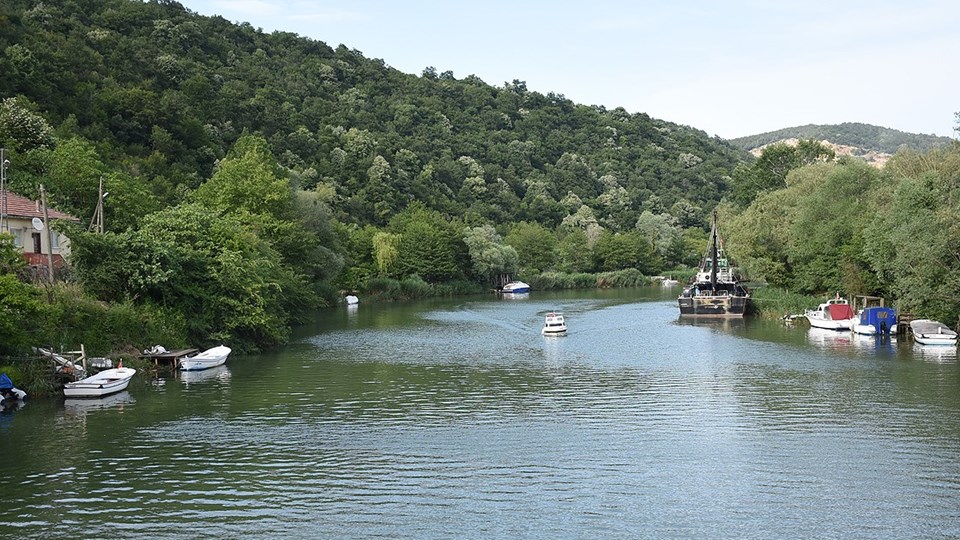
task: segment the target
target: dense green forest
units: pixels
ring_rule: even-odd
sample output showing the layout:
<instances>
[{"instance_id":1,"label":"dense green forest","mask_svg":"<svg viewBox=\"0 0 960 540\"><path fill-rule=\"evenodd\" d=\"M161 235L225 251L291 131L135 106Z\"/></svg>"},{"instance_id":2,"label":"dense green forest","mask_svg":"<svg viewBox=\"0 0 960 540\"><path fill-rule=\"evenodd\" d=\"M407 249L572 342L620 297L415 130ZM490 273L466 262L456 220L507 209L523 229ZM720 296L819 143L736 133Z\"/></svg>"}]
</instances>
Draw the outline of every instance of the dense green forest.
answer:
<instances>
[{"instance_id":1,"label":"dense green forest","mask_svg":"<svg viewBox=\"0 0 960 540\"><path fill-rule=\"evenodd\" d=\"M816 125L812 124L787 128L760 134L731 139L731 143L745 150L752 150L768 144L789 139L827 141L836 144L846 145L891 154L895 153L902 147L909 149L923 151L950 146L951 138L931 135L909 133L893 129L862 123L842 123L834 125Z\"/></svg>"},{"instance_id":2,"label":"dense green forest","mask_svg":"<svg viewBox=\"0 0 960 540\"><path fill-rule=\"evenodd\" d=\"M630 285L650 275L694 266L707 245L708 216L719 207L730 254L741 259L751 278L797 291L883 294L913 311L955 320L960 308L954 289L960 272L958 234L935 235L956 228L960 168L957 147L899 153L885 170L871 169L807 139L795 146L772 145L756 160L735 145L692 128L622 110L575 104L560 94L531 92L518 79L499 86L427 67L420 75L405 74L357 51L281 32L266 33L216 17L202 17L171 1L95 0L56 2L5 1L0 10L0 144L10 152L9 187L33 198L43 182L52 206L82 218L79 226L60 225L72 239L71 269L55 285L27 283L10 235L0 237L0 354L16 355L39 343L71 348L83 342L95 355L155 344L201 346L225 342L242 351L283 344L293 326L349 290L397 298L488 290L503 273L537 282L540 287ZM101 177L107 191L104 234L87 231Z\"/></svg>"},{"instance_id":3,"label":"dense green forest","mask_svg":"<svg viewBox=\"0 0 960 540\"><path fill-rule=\"evenodd\" d=\"M86 220L94 213L100 177L109 193L105 208L106 234L94 235L77 226L71 233L74 294L149 312L152 321L165 320L164 333L198 344L231 339L258 348L283 342L288 327L316 307L333 303L338 290L385 290L399 296L486 289L500 273L528 276L628 271L650 273L695 262L705 241L704 218L727 191L731 173L747 156L728 143L695 129L616 109L575 104L560 94L529 92L521 80L492 86L470 75L462 79L427 67L420 75L405 74L356 51L282 32L266 33L216 17L200 17L175 2L116 0L35 2L5 1L0 14L0 143L10 151L9 185L15 192L34 197L44 182L53 206ZM57 341L71 341L75 336L61 333Z\"/></svg>"}]
</instances>

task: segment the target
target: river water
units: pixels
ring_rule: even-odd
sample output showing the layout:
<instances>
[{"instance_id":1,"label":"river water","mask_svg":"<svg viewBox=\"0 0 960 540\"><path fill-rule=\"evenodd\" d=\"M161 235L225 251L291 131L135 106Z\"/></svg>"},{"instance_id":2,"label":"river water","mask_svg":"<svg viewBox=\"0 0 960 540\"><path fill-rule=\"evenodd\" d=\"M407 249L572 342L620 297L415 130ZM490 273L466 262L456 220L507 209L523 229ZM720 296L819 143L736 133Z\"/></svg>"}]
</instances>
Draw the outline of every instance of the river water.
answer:
<instances>
[{"instance_id":1,"label":"river water","mask_svg":"<svg viewBox=\"0 0 960 540\"><path fill-rule=\"evenodd\" d=\"M33 400L20 410L0 415L0 527L10 538L178 538L255 536L273 538L960 538L960 370L955 349L922 349L910 343L854 337L756 320L694 323L678 319L674 290L638 289L531 294L526 298L473 297L399 305L370 305L326 311L287 347L269 355L231 357L223 368L183 375L137 376L128 391L102 400ZM570 328L567 338L544 338L538 334L545 312L562 310Z\"/></svg>"}]
</instances>

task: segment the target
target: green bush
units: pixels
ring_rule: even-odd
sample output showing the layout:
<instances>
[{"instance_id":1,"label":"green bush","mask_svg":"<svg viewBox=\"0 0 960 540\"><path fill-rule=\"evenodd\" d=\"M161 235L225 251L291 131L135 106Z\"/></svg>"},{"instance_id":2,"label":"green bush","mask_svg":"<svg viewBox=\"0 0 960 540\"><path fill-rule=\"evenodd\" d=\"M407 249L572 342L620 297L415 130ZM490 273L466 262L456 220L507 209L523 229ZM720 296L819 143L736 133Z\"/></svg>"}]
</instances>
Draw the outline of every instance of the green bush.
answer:
<instances>
[{"instance_id":1,"label":"green bush","mask_svg":"<svg viewBox=\"0 0 960 540\"><path fill-rule=\"evenodd\" d=\"M636 269L626 269L618 271L604 272L596 275L596 286L599 288L625 287L633 287L645 285L649 285L652 281Z\"/></svg>"},{"instance_id":2,"label":"green bush","mask_svg":"<svg viewBox=\"0 0 960 540\"><path fill-rule=\"evenodd\" d=\"M773 287L759 287L751 290L753 308L756 314L763 318L774 319L788 315L801 314L807 309L814 308L824 301L822 297L793 293L781 288Z\"/></svg>"}]
</instances>

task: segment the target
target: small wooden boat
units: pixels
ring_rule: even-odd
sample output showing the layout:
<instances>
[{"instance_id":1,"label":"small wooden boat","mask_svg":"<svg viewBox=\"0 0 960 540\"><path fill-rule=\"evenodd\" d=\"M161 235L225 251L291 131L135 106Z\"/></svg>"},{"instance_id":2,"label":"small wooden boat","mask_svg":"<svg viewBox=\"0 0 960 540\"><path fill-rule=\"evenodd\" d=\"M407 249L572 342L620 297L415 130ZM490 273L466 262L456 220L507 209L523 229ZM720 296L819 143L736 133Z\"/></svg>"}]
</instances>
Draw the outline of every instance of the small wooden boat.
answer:
<instances>
[{"instance_id":1,"label":"small wooden boat","mask_svg":"<svg viewBox=\"0 0 960 540\"><path fill-rule=\"evenodd\" d=\"M927 319L918 319L910 322L910 325L915 341L923 345L937 345L956 346L957 343L958 333L938 321Z\"/></svg>"},{"instance_id":2,"label":"small wooden boat","mask_svg":"<svg viewBox=\"0 0 960 540\"><path fill-rule=\"evenodd\" d=\"M231 348L221 345L204 351L195 355L180 359L180 369L184 371L209 369L224 364L228 356L231 352Z\"/></svg>"},{"instance_id":3,"label":"small wooden boat","mask_svg":"<svg viewBox=\"0 0 960 540\"><path fill-rule=\"evenodd\" d=\"M563 315L561 313L551 312L546 315L544 325L541 332L542 336L562 336L566 334L567 328Z\"/></svg>"},{"instance_id":4,"label":"small wooden boat","mask_svg":"<svg viewBox=\"0 0 960 540\"><path fill-rule=\"evenodd\" d=\"M64 384L64 396L69 397L100 397L119 392L127 388L131 378L136 374L136 370L132 368L124 368L121 361L121 367L107 369L98 373L75 382Z\"/></svg>"}]
</instances>

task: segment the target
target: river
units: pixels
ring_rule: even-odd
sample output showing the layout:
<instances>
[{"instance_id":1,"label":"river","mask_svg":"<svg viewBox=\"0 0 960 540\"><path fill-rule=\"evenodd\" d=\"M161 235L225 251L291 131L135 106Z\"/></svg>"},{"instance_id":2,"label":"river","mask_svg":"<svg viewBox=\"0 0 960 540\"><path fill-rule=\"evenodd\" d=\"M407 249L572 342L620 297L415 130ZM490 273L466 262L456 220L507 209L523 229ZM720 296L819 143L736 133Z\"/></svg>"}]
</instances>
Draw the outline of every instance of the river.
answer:
<instances>
[{"instance_id":1,"label":"river","mask_svg":"<svg viewBox=\"0 0 960 540\"><path fill-rule=\"evenodd\" d=\"M473 297L329 310L298 334L289 346L268 355L232 356L224 367L190 374L137 375L127 392L99 400L38 399L0 417L0 528L11 538L493 538L960 538L960 372L955 351L811 330L758 320L695 323L678 319L674 290L641 288L532 294L525 298ZM543 338L539 332L545 312L562 310L570 329L566 338Z\"/></svg>"}]
</instances>

